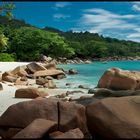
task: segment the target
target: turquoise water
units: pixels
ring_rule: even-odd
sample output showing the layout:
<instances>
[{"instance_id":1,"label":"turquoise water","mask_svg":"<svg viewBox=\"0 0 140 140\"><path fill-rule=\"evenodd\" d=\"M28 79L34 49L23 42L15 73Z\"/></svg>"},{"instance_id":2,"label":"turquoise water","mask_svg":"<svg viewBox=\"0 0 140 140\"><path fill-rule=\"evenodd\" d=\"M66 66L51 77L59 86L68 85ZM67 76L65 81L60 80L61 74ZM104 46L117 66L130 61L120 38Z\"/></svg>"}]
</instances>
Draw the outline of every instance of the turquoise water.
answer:
<instances>
[{"instance_id":1,"label":"turquoise water","mask_svg":"<svg viewBox=\"0 0 140 140\"><path fill-rule=\"evenodd\" d=\"M126 70L133 70L140 71L140 61L112 61L105 63L105 64L101 62L96 62L89 64L72 64L58 65L58 67L65 68L63 69L68 70L72 68L78 70L79 74L75 75L68 75L67 78L60 80L61 84L59 84L58 79L57 83L58 87L65 88L66 88L66 83L71 83L71 87L70 85L69 88L77 88L79 84L80 85L84 85L91 88L96 86L98 82L98 81L104 72L108 69L114 67L120 68Z\"/></svg>"}]
</instances>

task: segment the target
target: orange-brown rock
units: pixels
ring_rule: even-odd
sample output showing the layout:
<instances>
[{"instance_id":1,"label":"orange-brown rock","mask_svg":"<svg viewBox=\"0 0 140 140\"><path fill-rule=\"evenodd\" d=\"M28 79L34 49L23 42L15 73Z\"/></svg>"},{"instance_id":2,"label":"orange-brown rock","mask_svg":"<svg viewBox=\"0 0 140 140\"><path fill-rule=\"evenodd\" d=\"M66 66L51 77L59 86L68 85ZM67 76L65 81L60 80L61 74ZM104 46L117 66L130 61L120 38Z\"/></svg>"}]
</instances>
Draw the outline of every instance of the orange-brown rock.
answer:
<instances>
[{"instance_id":1,"label":"orange-brown rock","mask_svg":"<svg viewBox=\"0 0 140 140\"><path fill-rule=\"evenodd\" d=\"M106 88L116 90L133 90L140 89L140 72L136 72L132 71L122 70L117 68L113 68L108 70L107 70L100 79L98 83L98 87L101 88Z\"/></svg>"},{"instance_id":2,"label":"orange-brown rock","mask_svg":"<svg viewBox=\"0 0 140 140\"><path fill-rule=\"evenodd\" d=\"M14 75L17 75L21 77L26 76L28 75L24 68L20 66L17 67L13 70L10 72Z\"/></svg>"},{"instance_id":3,"label":"orange-brown rock","mask_svg":"<svg viewBox=\"0 0 140 140\"><path fill-rule=\"evenodd\" d=\"M33 73L34 73L38 71L45 70L47 69L43 66L37 63L33 62L29 64L28 63L27 68Z\"/></svg>"},{"instance_id":4,"label":"orange-brown rock","mask_svg":"<svg viewBox=\"0 0 140 140\"><path fill-rule=\"evenodd\" d=\"M48 82L44 84L44 87L52 89L56 88L56 86L53 80L48 80Z\"/></svg>"},{"instance_id":5,"label":"orange-brown rock","mask_svg":"<svg viewBox=\"0 0 140 140\"><path fill-rule=\"evenodd\" d=\"M113 97L100 100L98 100L94 103L87 105L86 109L87 123L89 130L93 137L96 136L106 138L118 138L135 139L135 138L139 139L140 137L140 96L130 96L126 97L122 97L116 98Z\"/></svg>"},{"instance_id":6,"label":"orange-brown rock","mask_svg":"<svg viewBox=\"0 0 140 140\"><path fill-rule=\"evenodd\" d=\"M75 128L77 129L73 129L66 132L60 135L54 137L54 138L61 139L83 139L84 137L83 133L82 132L79 128Z\"/></svg>"},{"instance_id":7,"label":"orange-brown rock","mask_svg":"<svg viewBox=\"0 0 140 140\"><path fill-rule=\"evenodd\" d=\"M51 133L49 133L49 138L54 138L65 133L59 131L55 131Z\"/></svg>"},{"instance_id":8,"label":"orange-brown rock","mask_svg":"<svg viewBox=\"0 0 140 140\"><path fill-rule=\"evenodd\" d=\"M44 70L38 71L34 73L34 77L41 77L50 76L54 76L62 74L65 75L65 73L64 72L60 70L54 70L56 69L52 70Z\"/></svg>"},{"instance_id":9,"label":"orange-brown rock","mask_svg":"<svg viewBox=\"0 0 140 140\"><path fill-rule=\"evenodd\" d=\"M11 82L15 82L16 81L18 77L14 75L10 72L4 72L2 75L2 80L4 81Z\"/></svg>"},{"instance_id":10,"label":"orange-brown rock","mask_svg":"<svg viewBox=\"0 0 140 140\"><path fill-rule=\"evenodd\" d=\"M36 139L44 137L44 136L53 131L57 130L57 122L56 122L49 120L43 119L39 118L41 119L36 119L26 127L15 135L13 138L15 139L20 138L18 139L32 138Z\"/></svg>"},{"instance_id":11,"label":"orange-brown rock","mask_svg":"<svg viewBox=\"0 0 140 140\"><path fill-rule=\"evenodd\" d=\"M60 117L59 127L59 131L64 132L65 132L71 129L78 128L76 127L80 128L83 133L87 138L88 136L89 135L87 125L86 123L87 119L86 121L85 107L82 105L69 102L65 102L61 101L59 103L59 111L60 116L59 119Z\"/></svg>"},{"instance_id":12,"label":"orange-brown rock","mask_svg":"<svg viewBox=\"0 0 140 140\"><path fill-rule=\"evenodd\" d=\"M32 98L43 97L48 96L48 93L43 93L45 92L40 91L36 88L20 88L22 89L17 89L15 93L15 98Z\"/></svg>"},{"instance_id":13,"label":"orange-brown rock","mask_svg":"<svg viewBox=\"0 0 140 140\"><path fill-rule=\"evenodd\" d=\"M16 104L11 105L1 116L0 119L0 129L2 129L6 127L19 128L24 128L28 126L32 121L38 118L43 118L48 120L52 120L53 121L58 122L58 109L57 102L56 100L48 99L38 99L40 100L35 100L20 102Z\"/></svg>"},{"instance_id":14,"label":"orange-brown rock","mask_svg":"<svg viewBox=\"0 0 140 140\"><path fill-rule=\"evenodd\" d=\"M28 85L28 81L22 81L21 78L19 78L15 81L14 85Z\"/></svg>"}]
</instances>

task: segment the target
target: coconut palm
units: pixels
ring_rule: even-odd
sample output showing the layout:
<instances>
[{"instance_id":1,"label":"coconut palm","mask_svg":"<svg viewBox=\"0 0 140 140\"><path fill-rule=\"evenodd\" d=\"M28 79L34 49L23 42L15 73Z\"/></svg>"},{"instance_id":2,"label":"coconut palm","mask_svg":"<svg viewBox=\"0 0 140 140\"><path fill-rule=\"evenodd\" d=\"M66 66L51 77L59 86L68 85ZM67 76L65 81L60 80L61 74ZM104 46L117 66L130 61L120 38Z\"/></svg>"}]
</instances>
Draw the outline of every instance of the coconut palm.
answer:
<instances>
[{"instance_id":1,"label":"coconut palm","mask_svg":"<svg viewBox=\"0 0 140 140\"><path fill-rule=\"evenodd\" d=\"M0 50L2 50L6 45L7 47L8 40L7 36L6 38L4 34L0 34Z\"/></svg>"}]
</instances>

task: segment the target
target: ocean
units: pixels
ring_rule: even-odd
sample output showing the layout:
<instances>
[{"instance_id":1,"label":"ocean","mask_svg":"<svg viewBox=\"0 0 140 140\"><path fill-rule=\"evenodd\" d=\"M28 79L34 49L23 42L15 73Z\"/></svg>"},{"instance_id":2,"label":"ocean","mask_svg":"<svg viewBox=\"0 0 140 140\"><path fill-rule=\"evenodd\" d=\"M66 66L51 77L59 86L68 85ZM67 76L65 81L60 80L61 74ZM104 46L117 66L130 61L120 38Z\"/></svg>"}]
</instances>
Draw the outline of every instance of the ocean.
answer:
<instances>
[{"instance_id":1,"label":"ocean","mask_svg":"<svg viewBox=\"0 0 140 140\"><path fill-rule=\"evenodd\" d=\"M114 67L123 69L124 70L129 70L140 71L140 61L111 61L106 63L98 62L94 62L90 64L61 64L56 67L63 68L64 70L68 70L72 68L73 69L75 69L80 73L76 75L67 75L67 77L63 79L55 81L57 86L57 87L62 88L72 88L77 89L79 85L83 85L88 88L92 88L96 87L97 84L100 78L107 69L112 68ZM67 85L66 87L66 83L69 83L68 87Z\"/></svg>"}]
</instances>

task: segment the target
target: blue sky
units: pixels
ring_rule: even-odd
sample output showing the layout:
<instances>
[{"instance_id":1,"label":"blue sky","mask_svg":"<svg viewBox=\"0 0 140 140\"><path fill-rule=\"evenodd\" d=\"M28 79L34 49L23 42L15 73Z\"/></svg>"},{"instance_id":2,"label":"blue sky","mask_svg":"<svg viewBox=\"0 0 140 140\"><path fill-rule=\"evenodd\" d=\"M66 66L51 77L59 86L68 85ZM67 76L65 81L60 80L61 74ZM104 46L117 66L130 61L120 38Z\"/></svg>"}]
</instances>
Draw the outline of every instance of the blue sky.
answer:
<instances>
[{"instance_id":1,"label":"blue sky","mask_svg":"<svg viewBox=\"0 0 140 140\"><path fill-rule=\"evenodd\" d=\"M16 8L13 12L15 18L25 20L26 22L36 26L42 28L46 26L54 27L64 31L71 30L75 31L76 32L83 31L87 31L95 33L96 32L103 35L103 36L107 36L116 38L136 41L140 42L140 2L13 2L16 6Z\"/></svg>"}]
</instances>

